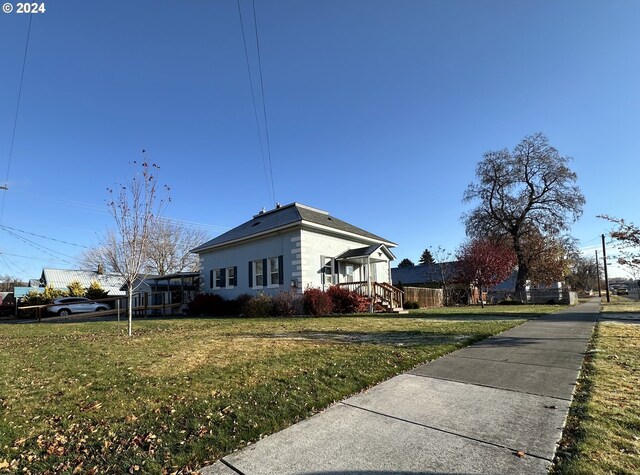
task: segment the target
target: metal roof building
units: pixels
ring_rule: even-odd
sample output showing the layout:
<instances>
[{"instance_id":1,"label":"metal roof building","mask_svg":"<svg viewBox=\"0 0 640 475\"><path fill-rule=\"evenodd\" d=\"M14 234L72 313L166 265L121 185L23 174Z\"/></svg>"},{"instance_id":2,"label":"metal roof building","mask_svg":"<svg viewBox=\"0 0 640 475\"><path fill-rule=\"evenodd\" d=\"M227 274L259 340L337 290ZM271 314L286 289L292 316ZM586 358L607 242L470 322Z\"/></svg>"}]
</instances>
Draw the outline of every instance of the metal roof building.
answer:
<instances>
[{"instance_id":1,"label":"metal roof building","mask_svg":"<svg viewBox=\"0 0 640 475\"><path fill-rule=\"evenodd\" d=\"M41 281L45 286L50 286L56 289L63 290L67 290L68 285L72 282L77 281L85 288L90 286L92 282L98 282L103 289L110 296L126 295L126 291L124 290L125 280L122 276L115 274L109 274L86 270L78 270L58 269L44 268L42 272Z\"/></svg>"}]
</instances>

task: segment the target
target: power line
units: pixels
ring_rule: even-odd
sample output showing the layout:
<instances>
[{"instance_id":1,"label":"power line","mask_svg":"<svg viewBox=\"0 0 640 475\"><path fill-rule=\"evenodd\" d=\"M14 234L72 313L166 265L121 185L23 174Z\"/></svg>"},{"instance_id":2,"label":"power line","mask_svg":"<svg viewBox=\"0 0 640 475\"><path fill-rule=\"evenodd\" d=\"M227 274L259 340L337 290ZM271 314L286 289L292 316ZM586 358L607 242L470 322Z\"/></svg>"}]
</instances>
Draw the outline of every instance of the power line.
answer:
<instances>
[{"instance_id":1,"label":"power line","mask_svg":"<svg viewBox=\"0 0 640 475\"><path fill-rule=\"evenodd\" d=\"M5 179L4 189L6 192L9 178L16 131L19 112L25 71L30 35L32 21L33 15L29 15L29 21L24 54L20 79L16 109L14 119L13 129L11 138L7 169ZM0 209L0 224L2 221L6 197L6 194L3 194L2 205Z\"/></svg>"},{"instance_id":2,"label":"power line","mask_svg":"<svg viewBox=\"0 0 640 475\"><path fill-rule=\"evenodd\" d=\"M60 254L58 255L71 259L75 258L64 254L37 243L3 227L1 229L3 230L17 239L42 252L56 259L59 259L66 263L73 264L73 263L64 259L61 259L53 254L51 253Z\"/></svg>"},{"instance_id":3,"label":"power line","mask_svg":"<svg viewBox=\"0 0 640 475\"><path fill-rule=\"evenodd\" d=\"M275 206L275 193L273 177L272 164L270 145L270 141L266 109L266 103L264 90L263 75L261 63L261 57L259 39L257 24L257 19L255 7L255 0L252 0L254 23L254 27L256 42L260 81L263 111L263 115L265 127L265 131L269 164L269 168L271 184L271 189L273 197L273 203Z\"/></svg>"},{"instance_id":4,"label":"power line","mask_svg":"<svg viewBox=\"0 0 640 475\"><path fill-rule=\"evenodd\" d=\"M27 231L21 230L8 226L0 224L0 229L7 229L18 232L31 235L35 237L39 237L45 239L56 242L73 246L87 249L89 247L83 245L77 244L62 240L41 235Z\"/></svg>"},{"instance_id":5,"label":"power line","mask_svg":"<svg viewBox=\"0 0 640 475\"><path fill-rule=\"evenodd\" d=\"M267 142L269 149L269 161L265 158L265 153L260 126L259 116L254 89L253 80L250 64L246 39L245 30L240 0L237 0L238 11L239 15L242 36L245 56L251 92L252 101L257 130L261 156L264 170L267 189L270 198L275 204L275 195L272 178L269 140L268 131L265 119L265 127ZM264 91L262 86L263 112L264 110ZM256 24L255 15L255 3L254 6L254 25ZM260 70L260 77L262 77L261 66L259 62ZM269 178L271 175L271 183ZM257 30L256 37L257 39Z\"/></svg>"}]
</instances>

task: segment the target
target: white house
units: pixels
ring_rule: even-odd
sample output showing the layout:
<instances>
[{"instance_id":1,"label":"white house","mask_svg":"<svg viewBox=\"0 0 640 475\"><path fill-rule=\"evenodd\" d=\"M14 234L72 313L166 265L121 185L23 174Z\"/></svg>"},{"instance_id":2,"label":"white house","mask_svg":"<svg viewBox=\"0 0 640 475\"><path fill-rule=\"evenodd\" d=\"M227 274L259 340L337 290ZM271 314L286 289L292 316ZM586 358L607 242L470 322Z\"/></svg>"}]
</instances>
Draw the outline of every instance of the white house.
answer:
<instances>
[{"instance_id":1,"label":"white house","mask_svg":"<svg viewBox=\"0 0 640 475\"><path fill-rule=\"evenodd\" d=\"M280 291L292 289L301 292L308 287L327 289L331 285L345 286L363 295L370 296L373 301L389 309L401 307L402 292L391 285L390 262L396 258L389 249L398 246L392 242L332 216L328 212L298 203L293 203L267 211L262 211L246 222L192 250L200 256L201 281L205 292L218 294L227 299L234 298L241 294L255 294L259 292L274 294Z\"/></svg>"}]
</instances>

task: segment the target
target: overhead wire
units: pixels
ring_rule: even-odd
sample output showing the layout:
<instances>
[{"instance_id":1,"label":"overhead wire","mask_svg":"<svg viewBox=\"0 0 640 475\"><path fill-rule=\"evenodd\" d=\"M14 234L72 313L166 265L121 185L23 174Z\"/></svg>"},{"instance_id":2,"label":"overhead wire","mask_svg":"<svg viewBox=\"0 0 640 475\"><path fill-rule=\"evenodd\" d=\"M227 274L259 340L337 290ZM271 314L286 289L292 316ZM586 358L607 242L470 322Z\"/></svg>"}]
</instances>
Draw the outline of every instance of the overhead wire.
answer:
<instances>
[{"instance_id":1,"label":"overhead wire","mask_svg":"<svg viewBox=\"0 0 640 475\"><path fill-rule=\"evenodd\" d=\"M17 239L42 252L49 255L54 258L59 259L70 264L74 264L71 262L60 258L53 254L54 253L69 259L76 259L73 257L60 252L37 243L14 232L4 227L0 228Z\"/></svg>"},{"instance_id":2,"label":"overhead wire","mask_svg":"<svg viewBox=\"0 0 640 475\"><path fill-rule=\"evenodd\" d=\"M237 4L244 49L252 100L260 150L260 154L262 159L268 195L272 202L275 203L275 193L273 183L273 178L271 163L269 135L266 120L266 110L264 104L264 90L262 78L262 72L260 56L258 48L259 67L261 82L261 87L263 106L263 115L265 118L265 135L267 143L269 158L265 158L265 149L263 141L258 110L254 88L254 83L250 63L246 38L245 28L240 0L237 0ZM253 6L254 22L254 26L257 25L255 13L255 2ZM256 39L258 38L256 28Z\"/></svg>"},{"instance_id":3,"label":"overhead wire","mask_svg":"<svg viewBox=\"0 0 640 475\"><path fill-rule=\"evenodd\" d=\"M0 229L7 229L24 234L28 234L35 237L38 237L52 241L77 247L84 248L88 248L88 246L77 244L62 240L38 234L31 232L0 224Z\"/></svg>"},{"instance_id":4,"label":"overhead wire","mask_svg":"<svg viewBox=\"0 0 640 475\"><path fill-rule=\"evenodd\" d=\"M261 54L257 22L257 18L255 6L255 0L252 0L253 13L256 44L260 82L263 111L263 117L264 121L268 160L272 195L273 195L273 203L275 206L275 192L273 176L273 171L270 144L270 140L267 116L265 95L264 88L263 74L261 62Z\"/></svg>"},{"instance_id":5,"label":"overhead wire","mask_svg":"<svg viewBox=\"0 0 640 475\"><path fill-rule=\"evenodd\" d=\"M29 15L29 19L24 53L20 78L16 108L14 117L14 121L10 144L8 159L7 169L5 177L5 187L4 185L5 192L2 199L2 204L0 208L0 225L2 221L5 206L7 186L8 184L11 166L17 126L24 80L24 75L26 67L31 28L33 15Z\"/></svg>"}]
</instances>

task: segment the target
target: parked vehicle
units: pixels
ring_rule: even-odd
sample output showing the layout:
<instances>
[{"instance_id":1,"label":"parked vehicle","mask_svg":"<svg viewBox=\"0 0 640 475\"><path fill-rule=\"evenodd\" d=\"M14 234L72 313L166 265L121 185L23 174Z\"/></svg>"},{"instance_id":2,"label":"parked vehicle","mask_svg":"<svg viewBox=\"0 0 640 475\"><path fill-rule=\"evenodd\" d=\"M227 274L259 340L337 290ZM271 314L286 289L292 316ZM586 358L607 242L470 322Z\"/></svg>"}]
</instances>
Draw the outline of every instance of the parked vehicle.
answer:
<instances>
[{"instance_id":1,"label":"parked vehicle","mask_svg":"<svg viewBox=\"0 0 640 475\"><path fill-rule=\"evenodd\" d=\"M629 295L629 289L626 287L619 287L615 290L617 290L617 295Z\"/></svg>"},{"instance_id":2,"label":"parked vehicle","mask_svg":"<svg viewBox=\"0 0 640 475\"><path fill-rule=\"evenodd\" d=\"M85 313L90 312L105 311L110 309L110 306L104 303L99 303L83 297L64 297L53 300L53 305L47 308L47 312L56 314L60 316L66 316L75 313Z\"/></svg>"}]
</instances>

